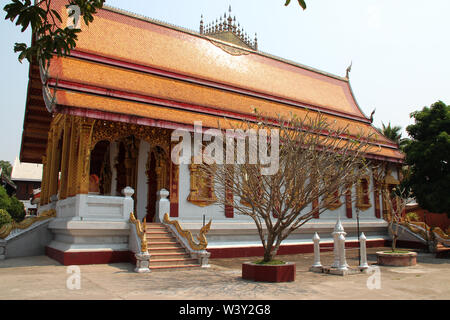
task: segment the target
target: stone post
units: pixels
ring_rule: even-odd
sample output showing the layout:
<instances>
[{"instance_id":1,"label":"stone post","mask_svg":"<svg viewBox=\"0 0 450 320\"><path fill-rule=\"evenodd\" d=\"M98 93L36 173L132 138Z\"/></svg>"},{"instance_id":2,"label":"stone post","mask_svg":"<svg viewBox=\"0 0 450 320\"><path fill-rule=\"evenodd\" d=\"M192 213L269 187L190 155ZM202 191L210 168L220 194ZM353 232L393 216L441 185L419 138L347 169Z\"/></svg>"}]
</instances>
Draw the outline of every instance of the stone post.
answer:
<instances>
[{"instance_id":1,"label":"stone post","mask_svg":"<svg viewBox=\"0 0 450 320\"><path fill-rule=\"evenodd\" d=\"M134 199L133 201L132 196L134 193L134 189L128 186L123 189L122 188L122 193L125 197L123 205L123 217L124 219L128 219L130 215L131 211L132 213L134 209Z\"/></svg>"},{"instance_id":2,"label":"stone post","mask_svg":"<svg viewBox=\"0 0 450 320\"><path fill-rule=\"evenodd\" d=\"M136 265L135 272L140 273L148 273L152 271L149 268L150 263L150 259L151 255L147 252L140 252L142 253L137 253L135 254L136 260Z\"/></svg>"},{"instance_id":3,"label":"stone post","mask_svg":"<svg viewBox=\"0 0 450 320\"><path fill-rule=\"evenodd\" d=\"M340 216L338 216L338 219L334 228L334 230L332 234L333 235L334 243L334 261L332 265L330 266L333 268L338 268L340 265L340 256L341 258L340 249L339 236L342 235L346 236L344 229L340 220Z\"/></svg>"},{"instance_id":4,"label":"stone post","mask_svg":"<svg viewBox=\"0 0 450 320\"><path fill-rule=\"evenodd\" d=\"M313 268L318 267L322 267L322 265L320 261L320 238L316 232L313 237L314 247L314 263L312 266Z\"/></svg>"},{"instance_id":5,"label":"stone post","mask_svg":"<svg viewBox=\"0 0 450 320\"><path fill-rule=\"evenodd\" d=\"M347 265L345 254L345 236L342 234L340 234L338 239L340 248L339 250L340 258L340 263L338 269L339 270L341 271L348 270Z\"/></svg>"},{"instance_id":6,"label":"stone post","mask_svg":"<svg viewBox=\"0 0 450 320\"><path fill-rule=\"evenodd\" d=\"M360 239L361 243L360 242L361 254L361 260L359 268L361 269L365 269L369 268L369 266L367 262L366 243L366 235L365 237L364 233L361 233Z\"/></svg>"},{"instance_id":7,"label":"stone post","mask_svg":"<svg viewBox=\"0 0 450 320\"><path fill-rule=\"evenodd\" d=\"M165 189L161 189L161 190L157 192L157 200L158 198L156 205L156 214L155 221L160 223L163 222L163 218L166 213L170 214L170 202L168 198L170 192Z\"/></svg>"}]
</instances>

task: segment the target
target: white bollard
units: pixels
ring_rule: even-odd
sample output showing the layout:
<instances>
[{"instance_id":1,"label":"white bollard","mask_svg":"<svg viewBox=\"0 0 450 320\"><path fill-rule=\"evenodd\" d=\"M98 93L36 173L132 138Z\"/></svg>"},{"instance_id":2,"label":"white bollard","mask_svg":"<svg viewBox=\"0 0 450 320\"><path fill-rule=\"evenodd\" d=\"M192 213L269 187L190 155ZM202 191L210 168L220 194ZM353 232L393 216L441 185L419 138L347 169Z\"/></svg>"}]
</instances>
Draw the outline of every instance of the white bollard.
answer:
<instances>
[{"instance_id":1,"label":"white bollard","mask_svg":"<svg viewBox=\"0 0 450 320\"><path fill-rule=\"evenodd\" d=\"M320 238L316 232L313 237L314 247L314 265L313 263L312 267L322 267L322 265L320 261Z\"/></svg>"},{"instance_id":2,"label":"white bollard","mask_svg":"<svg viewBox=\"0 0 450 320\"><path fill-rule=\"evenodd\" d=\"M360 239L361 243L360 242L361 249L360 247L361 256L361 260L359 268L361 269L365 269L369 268L369 266L367 262L366 242L366 235L365 237L364 233L361 233Z\"/></svg>"},{"instance_id":3,"label":"white bollard","mask_svg":"<svg viewBox=\"0 0 450 320\"><path fill-rule=\"evenodd\" d=\"M339 251L340 255L340 263L338 269L339 270L348 270L347 265L345 254L345 238L343 234L340 234L339 237L339 243L340 247Z\"/></svg>"},{"instance_id":4,"label":"white bollard","mask_svg":"<svg viewBox=\"0 0 450 320\"><path fill-rule=\"evenodd\" d=\"M334 228L334 230L332 234L334 241L334 261L332 265L330 266L333 268L338 268L340 265L340 258L341 254L340 253L340 249L339 236L342 235L346 235L344 229L340 220L340 216L338 216L338 219Z\"/></svg>"}]
</instances>

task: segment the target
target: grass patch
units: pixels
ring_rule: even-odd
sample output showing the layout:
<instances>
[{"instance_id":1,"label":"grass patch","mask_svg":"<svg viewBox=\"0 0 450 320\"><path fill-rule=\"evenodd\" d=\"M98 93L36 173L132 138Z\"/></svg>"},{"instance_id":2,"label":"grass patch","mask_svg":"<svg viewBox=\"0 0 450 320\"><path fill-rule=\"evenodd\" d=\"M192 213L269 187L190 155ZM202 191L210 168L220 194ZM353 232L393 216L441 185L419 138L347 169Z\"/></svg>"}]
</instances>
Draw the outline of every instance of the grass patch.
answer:
<instances>
[{"instance_id":1,"label":"grass patch","mask_svg":"<svg viewBox=\"0 0 450 320\"><path fill-rule=\"evenodd\" d=\"M260 265L282 265L286 263L286 262L279 260L272 260L268 262L264 262L263 260L257 260L259 261L255 261L254 263Z\"/></svg>"},{"instance_id":2,"label":"grass patch","mask_svg":"<svg viewBox=\"0 0 450 320\"><path fill-rule=\"evenodd\" d=\"M383 251L383 253L390 254L402 254L411 253L411 251L399 250L392 251L392 250L390 251Z\"/></svg>"}]
</instances>

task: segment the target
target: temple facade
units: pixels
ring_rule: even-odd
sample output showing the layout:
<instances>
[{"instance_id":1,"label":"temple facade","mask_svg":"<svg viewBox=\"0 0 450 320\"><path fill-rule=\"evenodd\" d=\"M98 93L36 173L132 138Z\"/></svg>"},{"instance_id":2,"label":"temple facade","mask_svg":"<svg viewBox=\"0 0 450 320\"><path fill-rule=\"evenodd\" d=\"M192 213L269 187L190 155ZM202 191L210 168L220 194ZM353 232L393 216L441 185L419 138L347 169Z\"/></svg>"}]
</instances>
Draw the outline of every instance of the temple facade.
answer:
<instances>
[{"instance_id":1,"label":"temple facade","mask_svg":"<svg viewBox=\"0 0 450 320\"><path fill-rule=\"evenodd\" d=\"M68 17L65 1L55 1L54 6L68 26L78 23L82 30L76 48L68 57L52 59L48 70L35 63L30 65L28 91L21 150L21 161L43 163L43 170L39 213L54 216L48 227L54 239L47 247L47 254L65 264L95 263L130 260L130 252L134 252L131 212L137 221L160 223L176 221L178 226L195 234L210 220L207 251L211 258L245 256L261 254L262 250L254 223L250 218L236 214L232 207L224 208L216 205L214 191L206 187L194 164L176 164L171 161L171 152L177 142L171 141L171 133L179 127L193 132L195 121L201 121L203 128L227 128L232 121L251 120L254 107L268 115L314 112L325 114L328 120L343 126L349 125L350 135L362 130L375 136L366 158L388 164L389 174L385 181L375 181L373 176L367 176L351 191L358 201L350 201L351 195L344 196L325 212L289 237L280 248L280 253L295 253L312 251L312 234L321 231L330 233L339 215L349 235L347 240L355 240L357 227L366 234L368 246L383 244L387 236L385 216L389 212L381 196L380 188L391 188L397 184L403 156L397 145L378 132L356 102L348 78L334 75L258 51L257 37L248 37L229 12L213 23L200 22L199 33L109 7L102 8L88 27Z\"/></svg>"}]
</instances>

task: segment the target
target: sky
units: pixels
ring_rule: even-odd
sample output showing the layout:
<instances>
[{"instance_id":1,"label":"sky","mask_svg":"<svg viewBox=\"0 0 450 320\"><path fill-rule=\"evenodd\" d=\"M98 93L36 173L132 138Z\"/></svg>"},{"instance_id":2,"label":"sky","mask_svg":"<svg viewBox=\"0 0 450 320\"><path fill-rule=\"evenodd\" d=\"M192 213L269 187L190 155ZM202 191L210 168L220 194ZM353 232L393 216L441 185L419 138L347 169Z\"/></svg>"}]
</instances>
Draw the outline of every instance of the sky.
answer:
<instances>
[{"instance_id":1,"label":"sky","mask_svg":"<svg viewBox=\"0 0 450 320\"><path fill-rule=\"evenodd\" d=\"M308 7L304 12L294 0L287 8L284 0L107 0L105 4L192 30L198 31L201 13L207 23L225 14L231 4L233 14L250 36L257 33L259 50L277 56L336 75L345 76L346 69L351 63L350 84L360 107L367 116L376 108L373 125L380 128L382 123L401 126L406 137L405 127L413 122L409 114L440 100L450 105L450 28L447 15L450 11L450 0L425 1L421 0L307 0ZM0 160L13 161L20 151L28 76L28 62L19 63L13 50L14 42L29 42L30 34L28 30L24 33L8 20L0 19L0 97Z\"/></svg>"}]
</instances>

